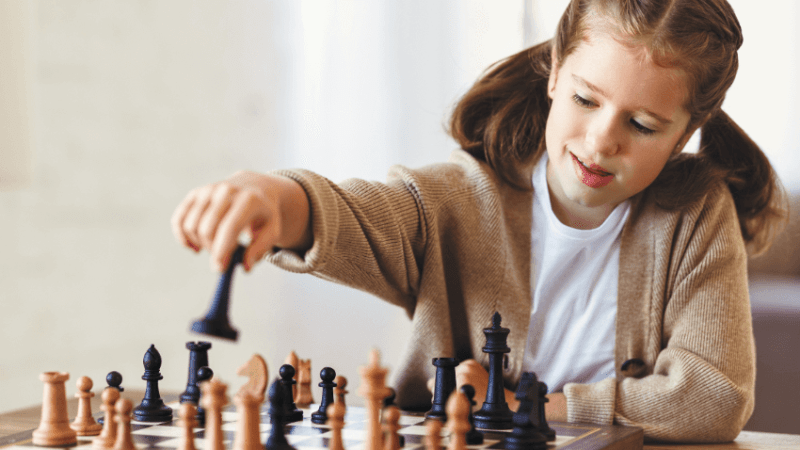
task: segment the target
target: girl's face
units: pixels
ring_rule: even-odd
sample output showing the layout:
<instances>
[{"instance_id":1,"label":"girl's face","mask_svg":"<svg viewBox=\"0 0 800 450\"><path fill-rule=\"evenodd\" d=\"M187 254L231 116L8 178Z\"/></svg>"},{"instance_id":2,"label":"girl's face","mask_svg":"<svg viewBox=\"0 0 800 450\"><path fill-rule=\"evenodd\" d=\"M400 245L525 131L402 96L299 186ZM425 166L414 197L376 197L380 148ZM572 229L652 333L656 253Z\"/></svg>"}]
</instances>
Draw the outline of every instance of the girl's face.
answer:
<instances>
[{"instance_id":1,"label":"girl's face","mask_svg":"<svg viewBox=\"0 0 800 450\"><path fill-rule=\"evenodd\" d=\"M592 33L565 60L555 64L549 80L548 93L552 103L546 126L546 145L549 158L547 177L554 212L564 224L577 228L593 228L600 225L617 205L640 192L653 182L673 152L680 151L690 135L686 131L690 115L683 107L687 94L684 74L680 70L658 67L648 56L644 47L627 47L603 32Z\"/></svg>"}]
</instances>

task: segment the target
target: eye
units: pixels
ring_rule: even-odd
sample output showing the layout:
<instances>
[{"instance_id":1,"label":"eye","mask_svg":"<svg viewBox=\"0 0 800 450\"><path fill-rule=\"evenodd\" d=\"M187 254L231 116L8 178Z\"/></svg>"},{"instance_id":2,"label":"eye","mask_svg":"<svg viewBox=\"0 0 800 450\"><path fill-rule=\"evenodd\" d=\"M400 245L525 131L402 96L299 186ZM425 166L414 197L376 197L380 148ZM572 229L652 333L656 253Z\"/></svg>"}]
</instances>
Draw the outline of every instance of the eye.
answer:
<instances>
[{"instance_id":1,"label":"eye","mask_svg":"<svg viewBox=\"0 0 800 450\"><path fill-rule=\"evenodd\" d=\"M636 131L644 135L651 135L655 133L656 131L645 126L633 119L631 119L630 122Z\"/></svg>"},{"instance_id":2,"label":"eye","mask_svg":"<svg viewBox=\"0 0 800 450\"><path fill-rule=\"evenodd\" d=\"M589 108L595 106L596 106L594 102L583 97L576 93L572 97L573 101L580 106L585 108Z\"/></svg>"}]
</instances>

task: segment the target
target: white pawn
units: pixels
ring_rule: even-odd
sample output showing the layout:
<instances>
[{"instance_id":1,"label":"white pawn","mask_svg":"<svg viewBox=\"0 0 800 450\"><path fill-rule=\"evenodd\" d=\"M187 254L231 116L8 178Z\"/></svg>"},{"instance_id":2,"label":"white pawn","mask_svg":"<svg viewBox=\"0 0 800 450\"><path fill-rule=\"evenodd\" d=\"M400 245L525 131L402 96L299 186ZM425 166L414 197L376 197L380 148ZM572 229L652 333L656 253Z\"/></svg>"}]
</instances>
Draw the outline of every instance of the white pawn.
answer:
<instances>
[{"instance_id":1,"label":"white pawn","mask_svg":"<svg viewBox=\"0 0 800 450\"><path fill-rule=\"evenodd\" d=\"M178 448L178 450L196 450L195 441L194 429L197 425L197 421L195 417L197 412L197 409L195 405L189 402L185 402L180 405L179 415L183 432L181 443Z\"/></svg>"},{"instance_id":2,"label":"white pawn","mask_svg":"<svg viewBox=\"0 0 800 450\"><path fill-rule=\"evenodd\" d=\"M113 449L116 438L117 430L117 423L115 418L116 414L115 405L120 397L119 391L114 388L106 388L101 395L103 402L101 408L105 413L103 427L100 435L93 440L92 447L97 450L102 450Z\"/></svg>"},{"instance_id":3,"label":"white pawn","mask_svg":"<svg viewBox=\"0 0 800 450\"><path fill-rule=\"evenodd\" d=\"M131 413L133 409L133 406L131 401L125 398L120 398L116 403L115 407L117 427L117 435L113 450L136 450L135 446L132 440L131 429Z\"/></svg>"},{"instance_id":4,"label":"white pawn","mask_svg":"<svg viewBox=\"0 0 800 450\"><path fill-rule=\"evenodd\" d=\"M399 421L401 415L399 409L395 406L389 406L383 410L383 418L385 422L383 425L384 437L384 450L400 450L400 441L398 433L400 428Z\"/></svg>"},{"instance_id":5,"label":"white pawn","mask_svg":"<svg viewBox=\"0 0 800 450\"><path fill-rule=\"evenodd\" d=\"M344 418L346 414L346 404L342 401L336 401L328 406L327 411L326 409L328 420L327 425L331 427L332 436L328 446L329 450L344 450L342 435L342 429L344 426Z\"/></svg>"},{"instance_id":6,"label":"white pawn","mask_svg":"<svg viewBox=\"0 0 800 450\"><path fill-rule=\"evenodd\" d=\"M446 410L448 419L446 425L450 433L450 441L447 450L466 450L466 434L471 428L469 421L469 412L471 405L465 394L457 390L451 394L446 406Z\"/></svg>"},{"instance_id":7,"label":"white pawn","mask_svg":"<svg viewBox=\"0 0 800 450\"><path fill-rule=\"evenodd\" d=\"M427 433L424 440L425 448L427 450L440 450L441 444L441 438L442 422L437 419L430 419L426 421L426 427Z\"/></svg>"},{"instance_id":8,"label":"white pawn","mask_svg":"<svg viewBox=\"0 0 800 450\"><path fill-rule=\"evenodd\" d=\"M215 377L209 381L203 382L200 387L202 392L201 403L206 412L205 445L205 450L225 450L222 432L222 409L228 401L226 394L227 387L228 386Z\"/></svg>"},{"instance_id":9,"label":"white pawn","mask_svg":"<svg viewBox=\"0 0 800 450\"><path fill-rule=\"evenodd\" d=\"M259 450L265 447L260 441L260 406L264 398L263 396L247 390L243 389L234 397L234 402L236 406L239 417L235 434L233 448L235 450Z\"/></svg>"},{"instance_id":10,"label":"white pawn","mask_svg":"<svg viewBox=\"0 0 800 450\"><path fill-rule=\"evenodd\" d=\"M77 384L78 392L74 396L79 399L77 416L70 426L76 432L78 436L95 436L101 433L103 426L97 423L92 416L91 409L91 399L95 394L91 392L93 385L93 381L88 377L84 376L77 379Z\"/></svg>"}]
</instances>

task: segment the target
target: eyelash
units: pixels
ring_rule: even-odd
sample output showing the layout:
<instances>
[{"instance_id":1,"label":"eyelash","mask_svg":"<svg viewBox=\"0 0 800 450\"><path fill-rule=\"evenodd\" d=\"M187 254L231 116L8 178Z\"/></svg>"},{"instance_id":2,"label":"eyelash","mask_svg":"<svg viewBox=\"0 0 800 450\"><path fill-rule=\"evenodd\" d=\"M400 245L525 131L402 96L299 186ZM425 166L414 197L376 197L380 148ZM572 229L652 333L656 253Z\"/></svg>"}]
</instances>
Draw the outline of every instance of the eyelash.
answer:
<instances>
[{"instance_id":1,"label":"eyelash","mask_svg":"<svg viewBox=\"0 0 800 450\"><path fill-rule=\"evenodd\" d=\"M634 129L638 132L643 135L653 135L656 131L652 129L646 127L634 120L632 118L630 122ZM595 103L589 100L582 97L578 93L572 95L572 100L581 107L588 108L595 106Z\"/></svg>"}]
</instances>

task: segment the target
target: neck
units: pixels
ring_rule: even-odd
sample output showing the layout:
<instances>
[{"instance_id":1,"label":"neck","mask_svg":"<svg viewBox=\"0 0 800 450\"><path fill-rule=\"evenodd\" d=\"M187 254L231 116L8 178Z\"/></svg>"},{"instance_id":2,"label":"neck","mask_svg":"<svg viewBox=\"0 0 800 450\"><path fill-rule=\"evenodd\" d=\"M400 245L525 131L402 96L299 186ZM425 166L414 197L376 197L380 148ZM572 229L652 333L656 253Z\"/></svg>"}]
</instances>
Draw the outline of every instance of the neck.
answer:
<instances>
[{"instance_id":1,"label":"neck","mask_svg":"<svg viewBox=\"0 0 800 450\"><path fill-rule=\"evenodd\" d=\"M597 228L607 219L617 205L603 205L595 207L585 206L573 201L570 201L557 182L551 183L548 175L548 191L553 212L561 223L572 228L585 230ZM548 173L550 169L548 166Z\"/></svg>"}]
</instances>

